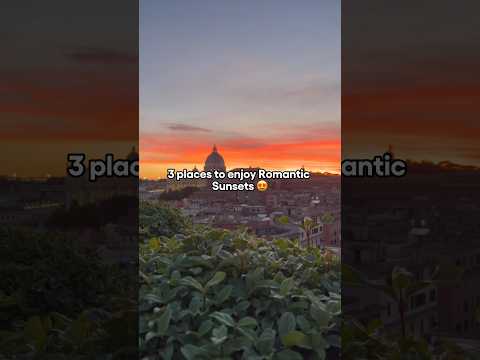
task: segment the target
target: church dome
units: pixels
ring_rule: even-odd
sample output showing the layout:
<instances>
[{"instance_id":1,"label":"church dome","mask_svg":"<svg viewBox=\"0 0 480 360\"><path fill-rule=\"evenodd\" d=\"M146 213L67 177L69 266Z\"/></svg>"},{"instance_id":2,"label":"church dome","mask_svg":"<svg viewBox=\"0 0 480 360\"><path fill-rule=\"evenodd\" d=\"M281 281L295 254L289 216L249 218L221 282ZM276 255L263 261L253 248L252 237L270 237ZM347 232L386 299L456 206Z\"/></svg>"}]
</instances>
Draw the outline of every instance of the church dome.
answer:
<instances>
[{"instance_id":1,"label":"church dome","mask_svg":"<svg viewBox=\"0 0 480 360\"><path fill-rule=\"evenodd\" d=\"M226 169L225 163L223 158L219 153L216 147L217 146L214 146L212 152L207 158L205 162L204 169L206 171L210 171L214 170L225 171Z\"/></svg>"},{"instance_id":2,"label":"church dome","mask_svg":"<svg viewBox=\"0 0 480 360\"><path fill-rule=\"evenodd\" d=\"M139 159L139 157L138 152L137 152L135 147L132 147L131 151L130 152L127 156L127 160L131 162L138 161Z\"/></svg>"}]
</instances>

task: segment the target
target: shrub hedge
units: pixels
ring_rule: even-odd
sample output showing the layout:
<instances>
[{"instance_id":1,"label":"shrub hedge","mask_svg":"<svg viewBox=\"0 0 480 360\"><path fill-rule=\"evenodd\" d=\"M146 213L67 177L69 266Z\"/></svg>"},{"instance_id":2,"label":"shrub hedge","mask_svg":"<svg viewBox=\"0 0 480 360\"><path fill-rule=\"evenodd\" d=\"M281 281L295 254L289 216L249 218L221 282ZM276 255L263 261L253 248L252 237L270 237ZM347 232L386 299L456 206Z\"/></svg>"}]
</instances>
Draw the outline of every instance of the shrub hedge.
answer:
<instances>
[{"instance_id":1,"label":"shrub hedge","mask_svg":"<svg viewBox=\"0 0 480 360\"><path fill-rule=\"evenodd\" d=\"M139 340L142 359L274 359L285 360L337 358L340 344L339 335L341 305L339 260L332 254L315 248L307 249L301 248L298 243L283 239L269 241L250 235L246 232L196 227L178 236L152 238L140 246L140 272L141 278Z\"/></svg>"}]
</instances>

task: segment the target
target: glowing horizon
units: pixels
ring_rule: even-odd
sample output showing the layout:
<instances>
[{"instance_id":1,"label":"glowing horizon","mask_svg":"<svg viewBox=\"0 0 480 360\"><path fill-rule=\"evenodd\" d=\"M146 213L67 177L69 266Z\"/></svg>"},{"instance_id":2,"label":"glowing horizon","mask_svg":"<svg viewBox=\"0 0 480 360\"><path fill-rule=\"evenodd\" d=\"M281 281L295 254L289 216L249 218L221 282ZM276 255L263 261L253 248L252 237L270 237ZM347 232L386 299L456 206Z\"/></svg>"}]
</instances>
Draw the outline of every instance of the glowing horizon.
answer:
<instances>
[{"instance_id":1,"label":"glowing horizon","mask_svg":"<svg viewBox=\"0 0 480 360\"><path fill-rule=\"evenodd\" d=\"M224 159L227 170L238 168L258 167L270 170L296 170L304 167L307 171L318 172L340 173L341 153L341 144L339 139L326 141L309 141L293 143L282 143L265 144L248 148L240 148L229 145L216 144L219 152ZM148 137L141 137L140 150L140 177L150 179L165 178L167 169L172 168L178 170L186 169L190 170L195 167L199 170L203 170L205 160L212 150L213 143L197 144L182 149L175 145L163 144L160 149L153 144L146 144Z\"/></svg>"},{"instance_id":2,"label":"glowing horizon","mask_svg":"<svg viewBox=\"0 0 480 360\"><path fill-rule=\"evenodd\" d=\"M143 135L140 141L140 177L149 179L164 178L168 168L180 169L192 169L196 166L198 170L203 170L205 160L212 150L213 144L217 146L218 152L223 156L227 169L255 167L259 167L271 170L295 170L303 167L307 170L314 172L321 172L340 173L341 144L339 139L301 140L295 140L289 136L285 136L277 141L251 143L242 138L235 142L221 143L205 140L201 137L193 141L191 136L172 138L161 136ZM161 139L172 139L169 141Z\"/></svg>"},{"instance_id":3,"label":"glowing horizon","mask_svg":"<svg viewBox=\"0 0 480 360\"><path fill-rule=\"evenodd\" d=\"M153 165L152 167L148 167L147 170L140 171L141 175L140 178L142 179L151 180L166 179L166 174L167 168L172 168L178 170L184 170L182 169L192 170L196 166L198 170L202 171L204 166L199 167L197 163L191 163L189 164L184 163L180 164L174 164L174 166L166 167L162 165ZM337 165L332 165L332 167L311 167L305 166L304 169L312 173L327 173L335 175L340 175L340 170L335 166ZM266 170L280 170L284 171L293 170L291 171L299 170L302 166L296 167L273 168L265 166L252 166L250 167L254 167L262 168ZM239 164L232 167L227 166L227 172L236 168L247 168L251 165L243 165Z\"/></svg>"}]
</instances>

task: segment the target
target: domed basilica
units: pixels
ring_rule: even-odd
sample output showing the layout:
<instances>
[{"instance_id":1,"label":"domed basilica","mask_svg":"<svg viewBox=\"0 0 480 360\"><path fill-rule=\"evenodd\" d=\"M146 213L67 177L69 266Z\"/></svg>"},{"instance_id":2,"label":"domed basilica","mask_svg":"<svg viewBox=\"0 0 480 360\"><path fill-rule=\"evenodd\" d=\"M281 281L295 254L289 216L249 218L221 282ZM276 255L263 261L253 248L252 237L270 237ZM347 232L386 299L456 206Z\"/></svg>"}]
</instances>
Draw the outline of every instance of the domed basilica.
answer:
<instances>
[{"instance_id":1,"label":"domed basilica","mask_svg":"<svg viewBox=\"0 0 480 360\"><path fill-rule=\"evenodd\" d=\"M215 170L220 171L226 171L226 168L225 163L223 157L219 153L216 146L214 145L212 152L207 158L205 162L204 169L204 171L211 171Z\"/></svg>"},{"instance_id":2,"label":"domed basilica","mask_svg":"<svg viewBox=\"0 0 480 360\"><path fill-rule=\"evenodd\" d=\"M213 170L222 171L226 171L226 167L224 159L218 151L217 147L214 145L211 153L207 157L205 161L204 167L204 171L215 171ZM167 191L179 190L186 187L197 187L202 188L208 186L208 182L204 179L185 179L178 181L171 179L167 179ZM193 171L199 171L195 165Z\"/></svg>"}]
</instances>

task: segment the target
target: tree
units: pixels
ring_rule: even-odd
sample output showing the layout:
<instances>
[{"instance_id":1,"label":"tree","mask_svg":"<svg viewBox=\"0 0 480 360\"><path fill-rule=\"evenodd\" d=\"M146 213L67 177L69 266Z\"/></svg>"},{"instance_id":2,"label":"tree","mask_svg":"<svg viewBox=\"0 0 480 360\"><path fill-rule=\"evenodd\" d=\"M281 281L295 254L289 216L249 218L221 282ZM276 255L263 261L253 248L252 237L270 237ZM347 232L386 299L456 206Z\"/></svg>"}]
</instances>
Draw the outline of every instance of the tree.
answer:
<instances>
[{"instance_id":1,"label":"tree","mask_svg":"<svg viewBox=\"0 0 480 360\"><path fill-rule=\"evenodd\" d=\"M344 284L356 286L365 286L380 291L394 301L398 310L400 319L402 339L406 340L405 312L409 297L416 292L432 284L432 281L417 281L412 273L401 267L395 267L392 271L390 277L386 279L385 284L377 284L367 279L358 271L346 265L343 265L342 270L342 280Z\"/></svg>"},{"instance_id":2,"label":"tree","mask_svg":"<svg viewBox=\"0 0 480 360\"><path fill-rule=\"evenodd\" d=\"M323 214L321 218L322 223L327 224L332 224L335 220L335 218L333 214L329 212L327 212Z\"/></svg>"},{"instance_id":3,"label":"tree","mask_svg":"<svg viewBox=\"0 0 480 360\"><path fill-rule=\"evenodd\" d=\"M315 229L316 223L310 217L306 217L298 224L294 223L294 225L298 227L302 232L303 235L306 240L307 247L313 247L313 243L311 237L314 227ZM276 219L279 224L286 225L290 223L290 219L286 216L282 216Z\"/></svg>"}]
</instances>

